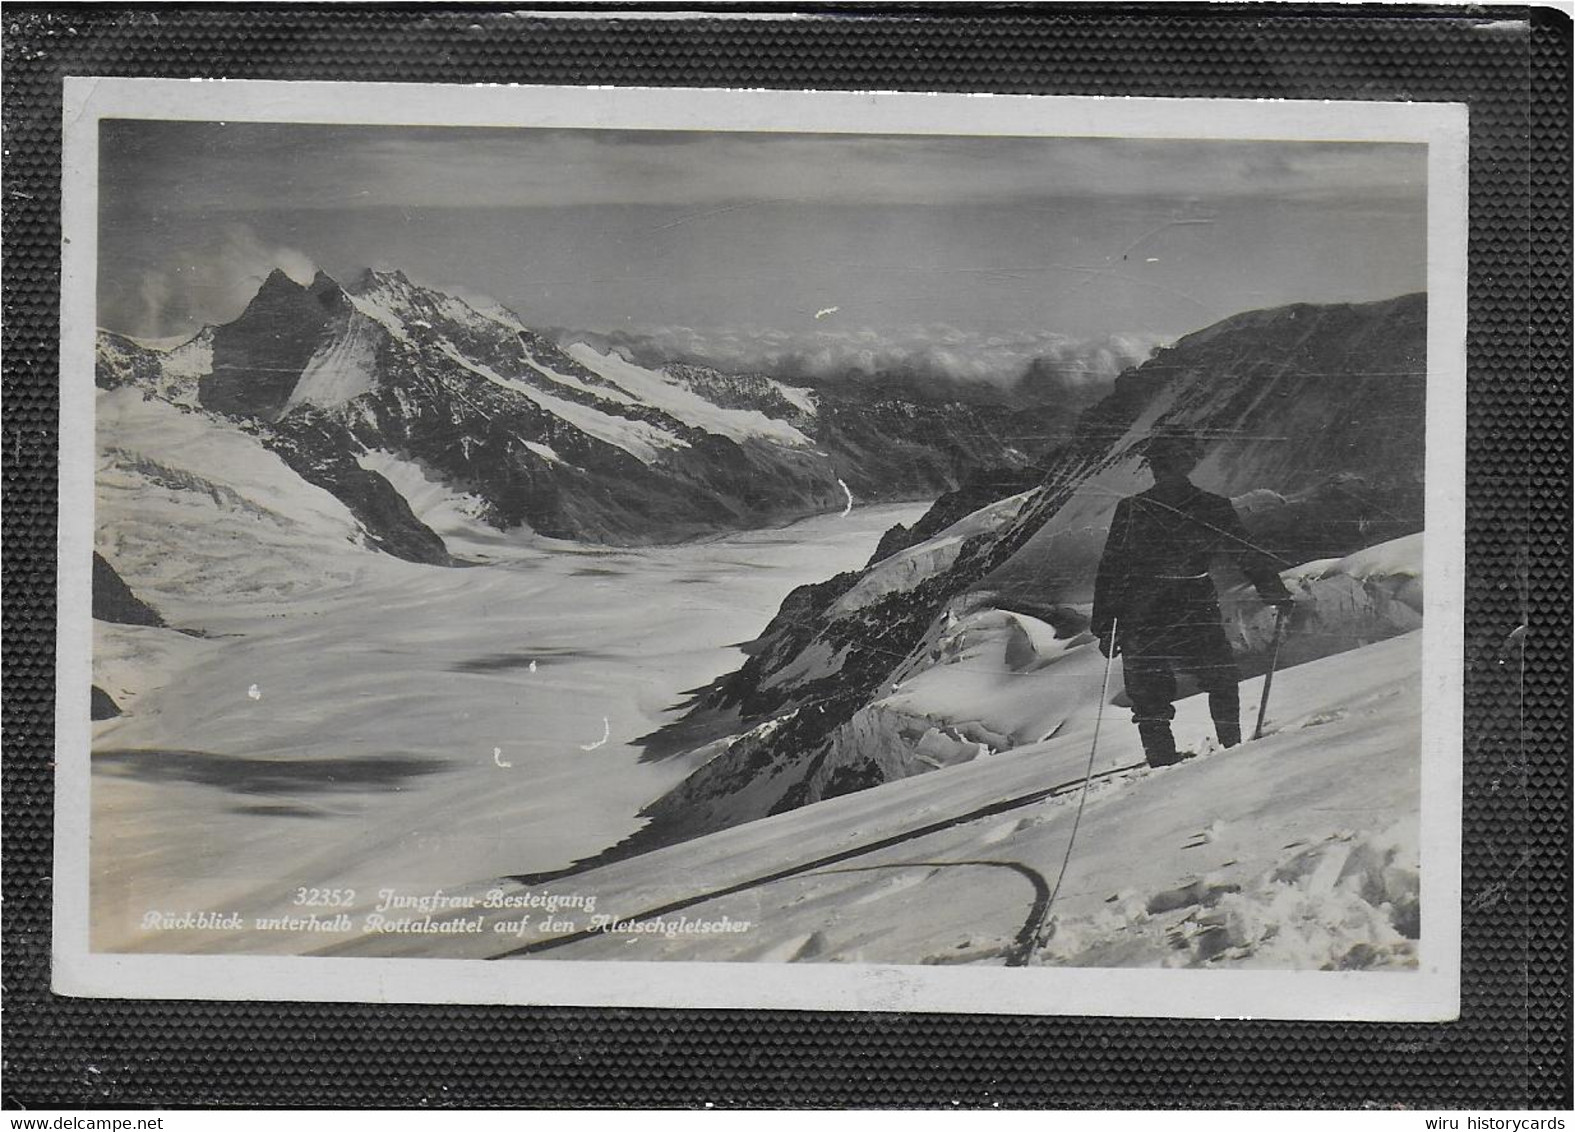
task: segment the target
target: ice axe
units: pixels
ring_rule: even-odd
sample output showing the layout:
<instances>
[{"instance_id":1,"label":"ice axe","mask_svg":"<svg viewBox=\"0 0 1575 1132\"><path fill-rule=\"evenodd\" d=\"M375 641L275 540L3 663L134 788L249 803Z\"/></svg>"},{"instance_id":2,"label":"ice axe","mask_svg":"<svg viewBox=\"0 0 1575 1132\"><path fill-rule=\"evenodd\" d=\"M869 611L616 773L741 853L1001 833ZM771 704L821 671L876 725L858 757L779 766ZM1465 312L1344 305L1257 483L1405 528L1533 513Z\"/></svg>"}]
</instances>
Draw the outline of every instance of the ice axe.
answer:
<instances>
[{"instance_id":1,"label":"ice axe","mask_svg":"<svg viewBox=\"0 0 1575 1132\"><path fill-rule=\"evenodd\" d=\"M1291 603L1283 602L1277 606L1277 613L1268 669L1265 675L1261 700L1255 727L1251 739L1258 740L1262 735L1272 682L1282 644L1284 639Z\"/></svg>"}]
</instances>

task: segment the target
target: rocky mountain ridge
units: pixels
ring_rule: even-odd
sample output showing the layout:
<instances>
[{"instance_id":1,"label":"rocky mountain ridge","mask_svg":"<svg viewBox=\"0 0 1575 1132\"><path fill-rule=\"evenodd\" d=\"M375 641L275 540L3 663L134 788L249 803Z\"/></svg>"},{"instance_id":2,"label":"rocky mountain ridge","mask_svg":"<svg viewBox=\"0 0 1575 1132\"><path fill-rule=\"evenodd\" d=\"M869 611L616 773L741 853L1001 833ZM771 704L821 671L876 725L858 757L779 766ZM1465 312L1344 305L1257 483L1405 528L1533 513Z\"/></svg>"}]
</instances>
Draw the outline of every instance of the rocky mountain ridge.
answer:
<instances>
[{"instance_id":1,"label":"rocky mountain ridge","mask_svg":"<svg viewBox=\"0 0 1575 1132\"><path fill-rule=\"evenodd\" d=\"M96 379L102 389L134 386L146 395L242 424L302 477L340 498L356 514L369 545L417 562L448 563L448 548L383 475L390 461L471 501L478 522L502 530L524 526L542 535L616 544L668 542L719 530L779 523L844 506L850 493L861 502L931 497L954 488L973 470L1026 467L1070 422L1071 408L1047 404L1029 413L993 405L912 400L851 385L830 393L794 387L760 374L726 374L690 363L650 369L583 343L558 344L497 305L470 302L414 283L401 273L369 270L348 287L320 272L305 286L275 270L240 316L165 352L101 331Z\"/></svg>"},{"instance_id":2,"label":"rocky mountain ridge","mask_svg":"<svg viewBox=\"0 0 1575 1132\"><path fill-rule=\"evenodd\" d=\"M1186 427L1208 439L1209 454L1194 478L1204 487L1233 497L1249 532L1301 582L1314 625L1283 658L1290 664L1417 627L1421 586L1408 567L1379 567L1352 552L1404 545L1422 529L1426 361L1425 295L1367 304L1289 307L1241 315L1188 336L1118 378L1110 395L1082 415L1074 435L1030 486L1013 476L984 480L944 497L913 530L892 530L867 568L796 590L756 641L744 666L697 695L685 722L652 739L651 758L684 748L686 727L709 740L686 782L647 808L650 826L611 855L627 855L1024 742L989 723L916 706L906 685L990 643L1010 670L1034 671L1087 651L1092 578L1115 501L1148 486L1138 464L1138 444L1157 427ZM1245 674L1255 671L1270 635L1270 621L1236 578L1226 578L1224 608ZM1059 691L1069 712L1086 707L1086 690L1072 680ZM1418 557L1395 550L1377 555L1379 562Z\"/></svg>"}]
</instances>

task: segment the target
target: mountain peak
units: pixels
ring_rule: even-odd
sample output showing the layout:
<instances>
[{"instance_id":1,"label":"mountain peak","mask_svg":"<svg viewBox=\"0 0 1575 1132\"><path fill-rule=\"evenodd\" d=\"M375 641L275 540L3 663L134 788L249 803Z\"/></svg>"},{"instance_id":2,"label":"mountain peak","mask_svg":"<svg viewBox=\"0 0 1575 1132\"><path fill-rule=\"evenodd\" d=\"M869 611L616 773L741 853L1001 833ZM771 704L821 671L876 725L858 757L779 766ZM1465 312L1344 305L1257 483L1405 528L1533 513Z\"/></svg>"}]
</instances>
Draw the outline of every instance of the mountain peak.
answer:
<instances>
[{"instance_id":1,"label":"mountain peak","mask_svg":"<svg viewBox=\"0 0 1575 1132\"><path fill-rule=\"evenodd\" d=\"M361 273L353 286L354 293L361 294L384 287L411 287L415 284L399 269L390 270L367 267Z\"/></svg>"},{"instance_id":2,"label":"mountain peak","mask_svg":"<svg viewBox=\"0 0 1575 1132\"><path fill-rule=\"evenodd\" d=\"M266 306L271 306L279 302L292 303L307 295L320 299L342 293L342 289L336 280L320 269L316 270L309 283L302 284L281 267L275 267L269 273L252 301L254 305L260 301Z\"/></svg>"},{"instance_id":3,"label":"mountain peak","mask_svg":"<svg viewBox=\"0 0 1575 1132\"><path fill-rule=\"evenodd\" d=\"M298 380L335 320L340 318L351 302L337 282L323 271L316 271L309 285L302 285L280 269L274 269L239 317L211 331L209 336L213 347L212 370L198 381L199 401L204 408L232 415L272 420L285 408Z\"/></svg>"},{"instance_id":4,"label":"mountain peak","mask_svg":"<svg viewBox=\"0 0 1575 1132\"><path fill-rule=\"evenodd\" d=\"M340 304L347 302L347 292L337 281L322 270L317 270L307 291L308 294L329 309L335 309Z\"/></svg>"},{"instance_id":5,"label":"mountain peak","mask_svg":"<svg viewBox=\"0 0 1575 1132\"><path fill-rule=\"evenodd\" d=\"M1361 302L1319 303L1302 302L1241 312L1178 339L1174 344L1175 348L1196 348L1225 335L1245 332L1263 334L1279 330L1299 335L1306 332L1303 326L1307 319L1334 318L1355 323L1379 323L1390 317L1424 318L1426 311L1426 292L1413 292L1387 299Z\"/></svg>"},{"instance_id":6,"label":"mountain peak","mask_svg":"<svg viewBox=\"0 0 1575 1132\"><path fill-rule=\"evenodd\" d=\"M274 267L268 274L259 290L259 294L269 291L289 293L300 291L306 289L280 267Z\"/></svg>"}]
</instances>

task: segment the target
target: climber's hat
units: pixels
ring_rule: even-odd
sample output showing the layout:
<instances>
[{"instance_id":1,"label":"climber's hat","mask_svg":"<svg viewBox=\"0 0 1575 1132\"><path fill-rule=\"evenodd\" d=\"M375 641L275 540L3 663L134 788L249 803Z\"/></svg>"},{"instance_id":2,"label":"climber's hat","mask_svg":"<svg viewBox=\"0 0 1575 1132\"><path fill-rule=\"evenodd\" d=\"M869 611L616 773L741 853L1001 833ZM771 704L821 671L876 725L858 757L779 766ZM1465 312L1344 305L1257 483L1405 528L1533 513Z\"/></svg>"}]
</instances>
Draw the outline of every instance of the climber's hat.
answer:
<instances>
[{"instance_id":1,"label":"climber's hat","mask_svg":"<svg viewBox=\"0 0 1575 1132\"><path fill-rule=\"evenodd\" d=\"M1196 436L1188 432L1172 430L1167 430L1154 433L1142 443L1142 461L1151 465L1157 462L1195 467L1203 458L1203 445Z\"/></svg>"}]
</instances>

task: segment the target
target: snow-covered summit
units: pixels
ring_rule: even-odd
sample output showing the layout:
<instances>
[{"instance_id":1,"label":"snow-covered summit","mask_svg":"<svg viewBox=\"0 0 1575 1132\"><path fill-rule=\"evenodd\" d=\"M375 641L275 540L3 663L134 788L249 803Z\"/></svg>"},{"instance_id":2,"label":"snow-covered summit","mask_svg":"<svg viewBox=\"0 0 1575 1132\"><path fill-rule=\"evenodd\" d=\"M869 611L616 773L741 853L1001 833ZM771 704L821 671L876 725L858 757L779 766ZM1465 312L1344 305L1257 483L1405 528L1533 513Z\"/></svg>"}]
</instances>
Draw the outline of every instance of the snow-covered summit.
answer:
<instances>
[{"instance_id":1,"label":"snow-covered summit","mask_svg":"<svg viewBox=\"0 0 1575 1132\"><path fill-rule=\"evenodd\" d=\"M600 542L670 541L843 509L851 491L860 503L931 497L948 489L970 468L1025 460L1020 448L995 442L1003 432L1037 430L1035 420L1011 419L995 406L921 404L855 388L824 395L759 374L727 374L692 364L638 363L622 353L533 328L516 312L492 300L423 283L401 271L368 268L345 285L321 270L305 283L280 269L269 274L239 317L166 351L105 332L100 338L99 385L136 384L145 394L244 424L287 458L307 481L337 494L380 536L373 542L430 560L430 539L383 472L400 465L399 481L439 486L448 497L472 500L466 511L481 527Z\"/></svg>"}]
</instances>

